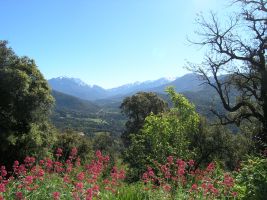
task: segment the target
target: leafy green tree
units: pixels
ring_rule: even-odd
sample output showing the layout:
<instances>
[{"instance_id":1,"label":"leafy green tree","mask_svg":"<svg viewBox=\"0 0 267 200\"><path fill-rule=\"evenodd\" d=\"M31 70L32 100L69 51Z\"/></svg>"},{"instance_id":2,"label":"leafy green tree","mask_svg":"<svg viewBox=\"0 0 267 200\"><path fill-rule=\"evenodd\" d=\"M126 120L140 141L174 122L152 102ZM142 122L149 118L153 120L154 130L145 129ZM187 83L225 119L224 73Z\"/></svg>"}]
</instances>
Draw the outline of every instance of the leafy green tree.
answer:
<instances>
[{"instance_id":1,"label":"leafy green tree","mask_svg":"<svg viewBox=\"0 0 267 200\"><path fill-rule=\"evenodd\" d=\"M260 129L255 138L258 142L259 149L264 148L267 143L267 69L266 58L267 38L266 34L267 28L266 18L267 12L266 0L229 0L236 6L240 6L236 13L229 17L228 23L221 23L215 14L211 13L210 21L200 15L198 23L201 29L198 33L200 40L194 43L208 48L204 61L198 65L191 65L191 69L199 74L203 77L204 82L214 88L220 98L221 102L227 113L220 113L216 110L213 111L219 118L222 124L236 124L238 127L242 122L249 123L253 126L254 122L259 123ZM233 90L238 94L234 100L232 100ZM227 76L221 77L224 74L228 74Z\"/></svg>"},{"instance_id":2,"label":"leafy green tree","mask_svg":"<svg viewBox=\"0 0 267 200\"><path fill-rule=\"evenodd\" d=\"M166 111L168 108L168 104L154 93L150 92L138 92L138 93L130 97L126 97L123 101L120 107L122 111L122 113L126 115L128 117L128 121L126 123L126 129L123 133L122 136L122 140L127 148L130 144L130 140L129 135L138 133L139 131L143 126L146 117L152 113L157 114Z\"/></svg>"},{"instance_id":3,"label":"leafy green tree","mask_svg":"<svg viewBox=\"0 0 267 200\"><path fill-rule=\"evenodd\" d=\"M22 159L27 154L47 152L44 148L48 148L54 142L53 128L48 121L48 117L54 102L50 89L47 82L36 66L35 61L26 57L20 57L16 55L12 49L8 47L6 41L0 41L0 123L0 139L1 143L0 148L0 163L6 163L15 159Z\"/></svg>"},{"instance_id":4,"label":"leafy green tree","mask_svg":"<svg viewBox=\"0 0 267 200\"><path fill-rule=\"evenodd\" d=\"M190 141L189 136L198 130L199 119L199 115L196 113L194 105L189 102L184 96L175 92L173 88L168 88L167 91L173 103L174 107L167 112L156 115L151 113L146 119L143 127L138 134L131 135L131 144L126 152L125 160L129 165L130 169L129 173L130 181L135 181L139 179L141 175L146 169L146 165L153 165L153 160L156 160L162 163L166 161L167 157L171 155L184 159L193 158L194 152L189 147Z\"/></svg>"}]
</instances>

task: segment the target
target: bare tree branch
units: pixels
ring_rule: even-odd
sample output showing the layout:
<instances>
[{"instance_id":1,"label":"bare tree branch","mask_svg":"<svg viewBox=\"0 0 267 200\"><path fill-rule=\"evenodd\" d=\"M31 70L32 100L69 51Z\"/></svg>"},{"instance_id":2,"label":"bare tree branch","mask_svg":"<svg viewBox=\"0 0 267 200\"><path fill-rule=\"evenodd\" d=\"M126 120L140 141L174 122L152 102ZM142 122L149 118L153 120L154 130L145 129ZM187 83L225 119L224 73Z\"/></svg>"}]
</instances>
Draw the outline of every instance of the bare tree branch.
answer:
<instances>
[{"instance_id":1,"label":"bare tree branch","mask_svg":"<svg viewBox=\"0 0 267 200\"><path fill-rule=\"evenodd\" d=\"M232 0L233 4L237 4L241 5L241 11L234 18L230 18L229 24L224 27L220 24L215 14L211 12L209 20L200 15L198 22L202 30L196 33L201 37L201 40L193 43L199 45L209 47L210 51L206 56L204 62L200 65L193 65L191 69L201 75L205 83L209 85L216 90L221 100L223 107L229 113L226 115L221 115L214 110L212 111L220 120L221 124L229 124L234 123L238 125L244 120L251 121L255 119L261 123L262 127L261 139L267 144L267 74L266 57L265 53L267 46L267 38L266 34L267 26L267 15L266 0ZM233 92L237 95L234 103L232 96ZM220 75L227 73L224 77Z\"/></svg>"}]
</instances>

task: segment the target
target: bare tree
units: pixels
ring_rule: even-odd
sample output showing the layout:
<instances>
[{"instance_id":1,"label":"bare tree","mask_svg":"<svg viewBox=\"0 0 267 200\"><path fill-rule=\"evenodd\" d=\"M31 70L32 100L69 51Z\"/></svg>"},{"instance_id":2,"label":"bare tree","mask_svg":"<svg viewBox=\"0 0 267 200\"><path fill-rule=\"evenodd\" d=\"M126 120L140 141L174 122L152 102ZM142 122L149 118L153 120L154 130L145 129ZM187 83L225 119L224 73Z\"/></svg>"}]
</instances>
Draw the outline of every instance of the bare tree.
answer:
<instances>
[{"instance_id":1,"label":"bare tree","mask_svg":"<svg viewBox=\"0 0 267 200\"><path fill-rule=\"evenodd\" d=\"M202 14L197 21L199 25L200 29L197 34L200 38L200 42L192 42L208 48L208 52L205 56L203 63L190 65L191 70L199 74L203 77L204 82L211 86L216 90L227 113L223 114L213 111L219 118L222 124L229 124L234 123L238 125L245 120L252 123L256 121L260 123L260 130L257 136L258 142L263 146L267 144L267 69L265 52L267 48L267 37L266 33L267 25L267 13L266 0L233 0L231 5L240 7L240 12L236 13L230 17L228 22L220 22L216 14L212 13L208 21ZM233 102L231 95L233 91L239 95Z\"/></svg>"}]
</instances>

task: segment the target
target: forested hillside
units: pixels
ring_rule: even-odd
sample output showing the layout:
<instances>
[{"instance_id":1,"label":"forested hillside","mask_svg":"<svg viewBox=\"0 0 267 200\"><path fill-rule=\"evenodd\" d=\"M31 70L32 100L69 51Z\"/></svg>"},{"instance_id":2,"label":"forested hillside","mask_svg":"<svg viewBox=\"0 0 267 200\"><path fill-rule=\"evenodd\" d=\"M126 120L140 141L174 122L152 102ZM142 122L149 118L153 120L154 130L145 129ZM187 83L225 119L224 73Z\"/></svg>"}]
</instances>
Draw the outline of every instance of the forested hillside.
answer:
<instances>
[{"instance_id":1,"label":"forested hillside","mask_svg":"<svg viewBox=\"0 0 267 200\"><path fill-rule=\"evenodd\" d=\"M86 114L92 113L96 113L101 109L97 105L89 101L77 98L73 96L69 95L53 90L52 93L53 97L55 98L56 104L56 110L64 110L75 111Z\"/></svg>"},{"instance_id":2,"label":"forested hillside","mask_svg":"<svg viewBox=\"0 0 267 200\"><path fill-rule=\"evenodd\" d=\"M82 132L87 135L91 136L100 132L108 132L114 134L118 136L122 132L124 125L125 121L125 117L122 116L120 112L119 107L109 108L102 107L95 104L87 100L83 100L78 98L55 91L53 91L52 94L55 99L55 106L52 113L51 117L52 121L57 128L61 130L72 130L78 132Z\"/></svg>"}]
</instances>

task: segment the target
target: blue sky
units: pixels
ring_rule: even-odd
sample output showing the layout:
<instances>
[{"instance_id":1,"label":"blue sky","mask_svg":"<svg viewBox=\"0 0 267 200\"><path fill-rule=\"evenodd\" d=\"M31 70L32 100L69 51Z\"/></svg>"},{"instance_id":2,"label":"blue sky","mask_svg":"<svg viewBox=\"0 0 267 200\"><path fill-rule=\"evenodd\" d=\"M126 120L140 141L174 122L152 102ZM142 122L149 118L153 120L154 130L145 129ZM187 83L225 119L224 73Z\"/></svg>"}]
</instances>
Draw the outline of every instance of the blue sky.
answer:
<instances>
[{"instance_id":1,"label":"blue sky","mask_svg":"<svg viewBox=\"0 0 267 200\"><path fill-rule=\"evenodd\" d=\"M123 84L137 81L152 80L162 77L179 76L188 73L183 67L187 61L200 62L204 52L197 47L190 45L186 37L194 38L194 31L197 27L194 21L197 13L212 10L218 11L226 8L223 0L42 0L0 0L1 11L0 15L1 23L0 40L8 40L10 45L18 55L26 55L34 59L42 72L47 79L60 76L77 77L89 84L96 84L106 88L110 88Z\"/></svg>"}]
</instances>

